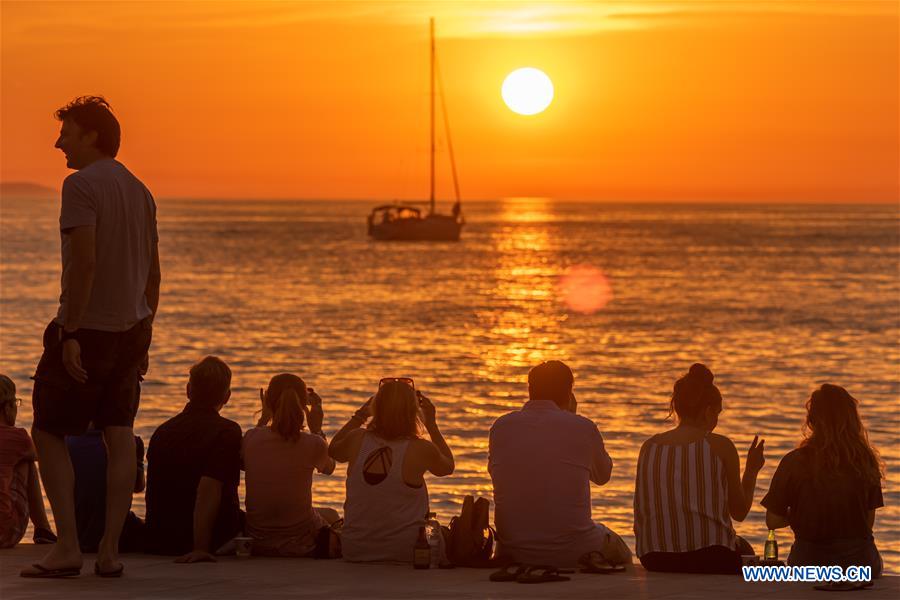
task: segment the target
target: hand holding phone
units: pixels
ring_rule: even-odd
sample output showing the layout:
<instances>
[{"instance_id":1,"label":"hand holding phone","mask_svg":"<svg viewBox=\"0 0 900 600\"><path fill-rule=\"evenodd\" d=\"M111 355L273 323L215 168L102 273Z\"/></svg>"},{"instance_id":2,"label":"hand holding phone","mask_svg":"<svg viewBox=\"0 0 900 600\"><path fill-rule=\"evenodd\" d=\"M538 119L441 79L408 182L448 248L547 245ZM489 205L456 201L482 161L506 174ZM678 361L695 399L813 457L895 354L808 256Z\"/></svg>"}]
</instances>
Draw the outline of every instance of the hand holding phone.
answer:
<instances>
[{"instance_id":1,"label":"hand holding phone","mask_svg":"<svg viewBox=\"0 0 900 600\"><path fill-rule=\"evenodd\" d=\"M309 408L302 407L306 415L307 422L311 432L317 434L321 432L324 416L321 397L310 387L307 387L307 396L309 403Z\"/></svg>"},{"instance_id":2,"label":"hand holding phone","mask_svg":"<svg viewBox=\"0 0 900 600\"><path fill-rule=\"evenodd\" d=\"M417 390L416 392L419 408L421 410L424 422L426 427L433 426L436 422L436 410L434 405L430 399L426 397L423 393Z\"/></svg>"}]
</instances>

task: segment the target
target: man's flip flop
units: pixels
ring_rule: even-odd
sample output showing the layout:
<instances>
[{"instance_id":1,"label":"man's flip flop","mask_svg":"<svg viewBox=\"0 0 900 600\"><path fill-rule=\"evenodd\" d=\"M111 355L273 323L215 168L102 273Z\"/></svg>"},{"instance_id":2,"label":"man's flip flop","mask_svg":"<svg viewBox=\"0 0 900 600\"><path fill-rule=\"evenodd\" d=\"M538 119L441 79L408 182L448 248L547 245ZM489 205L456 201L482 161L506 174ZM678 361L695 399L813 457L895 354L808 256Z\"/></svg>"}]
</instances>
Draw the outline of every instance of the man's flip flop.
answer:
<instances>
[{"instance_id":1,"label":"man's flip flop","mask_svg":"<svg viewBox=\"0 0 900 600\"><path fill-rule=\"evenodd\" d=\"M529 566L518 562L514 562L505 566L499 570L493 573L489 577L490 581L495 582L513 582L517 580L518 576L526 571Z\"/></svg>"},{"instance_id":2,"label":"man's flip flop","mask_svg":"<svg viewBox=\"0 0 900 600\"><path fill-rule=\"evenodd\" d=\"M592 551L579 558L579 565L581 573L602 574L607 574L620 573L625 571L625 565L613 565L606 560L600 552L596 551Z\"/></svg>"},{"instance_id":3,"label":"man's flip flop","mask_svg":"<svg viewBox=\"0 0 900 600\"><path fill-rule=\"evenodd\" d=\"M37 563L31 565L31 570L24 570L20 572L20 576L26 578L67 578L79 576L81 569L73 567L55 569L51 569L44 567Z\"/></svg>"},{"instance_id":4,"label":"man's flip flop","mask_svg":"<svg viewBox=\"0 0 900 600\"><path fill-rule=\"evenodd\" d=\"M527 567L524 572L519 575L516 580L518 583L529 584L564 581L569 581L571 578L559 575L560 571L558 568L546 565L533 565Z\"/></svg>"},{"instance_id":5,"label":"man's flip flop","mask_svg":"<svg viewBox=\"0 0 900 600\"><path fill-rule=\"evenodd\" d=\"M118 568L110 571L101 571L98 563L95 563L94 568L94 573L98 576L104 578L118 578L123 576L124 570L124 564L120 564Z\"/></svg>"}]
</instances>

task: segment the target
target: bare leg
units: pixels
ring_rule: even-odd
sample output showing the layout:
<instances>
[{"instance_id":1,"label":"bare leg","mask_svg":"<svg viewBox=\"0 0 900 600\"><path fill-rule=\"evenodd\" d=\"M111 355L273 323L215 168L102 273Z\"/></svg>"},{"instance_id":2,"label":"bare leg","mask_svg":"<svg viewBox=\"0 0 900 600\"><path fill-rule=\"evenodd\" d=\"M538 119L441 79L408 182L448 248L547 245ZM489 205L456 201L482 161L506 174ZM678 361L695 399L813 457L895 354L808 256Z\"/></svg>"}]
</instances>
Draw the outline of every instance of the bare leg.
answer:
<instances>
[{"instance_id":1,"label":"bare leg","mask_svg":"<svg viewBox=\"0 0 900 600\"><path fill-rule=\"evenodd\" d=\"M37 470L33 462L27 462L27 470L29 512L30 518L35 527L50 530L50 526L45 509L40 481Z\"/></svg>"},{"instance_id":2,"label":"bare leg","mask_svg":"<svg viewBox=\"0 0 900 600\"><path fill-rule=\"evenodd\" d=\"M40 562L43 567L51 569L74 567L81 568L82 560L77 533L74 503L74 473L64 438L38 429L32 428L32 435L38 454L40 472L54 516L57 528L58 540Z\"/></svg>"},{"instance_id":3,"label":"bare leg","mask_svg":"<svg viewBox=\"0 0 900 600\"><path fill-rule=\"evenodd\" d=\"M97 563L102 572L112 571L119 568L118 555L118 544L126 516L131 507L132 495L136 476L135 443L132 427L110 426L104 429L104 437L108 455L107 478L106 517L104 534L99 545Z\"/></svg>"}]
</instances>

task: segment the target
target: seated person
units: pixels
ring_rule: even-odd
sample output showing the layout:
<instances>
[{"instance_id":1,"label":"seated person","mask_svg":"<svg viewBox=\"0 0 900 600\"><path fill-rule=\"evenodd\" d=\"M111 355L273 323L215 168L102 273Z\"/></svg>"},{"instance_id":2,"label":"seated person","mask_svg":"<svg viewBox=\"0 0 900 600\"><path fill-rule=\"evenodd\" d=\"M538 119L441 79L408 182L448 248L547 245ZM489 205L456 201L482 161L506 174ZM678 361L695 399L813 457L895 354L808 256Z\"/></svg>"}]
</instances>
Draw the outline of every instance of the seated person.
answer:
<instances>
[{"instance_id":1,"label":"seated person","mask_svg":"<svg viewBox=\"0 0 900 600\"><path fill-rule=\"evenodd\" d=\"M743 521L751 509L758 473L764 463L764 442L755 437L749 448L744 473L740 477L740 460L734 444L728 437L713 433L723 404L721 392L713 383L714 375L703 364L694 364L687 373L675 383L670 406L670 416L674 413L678 418L678 427L651 437L643 444L639 454L634 502L634 527L638 557L645 568L652 571L735 574L741 573L741 554L753 554L753 548L735 534L731 519Z\"/></svg>"},{"instance_id":2,"label":"seated person","mask_svg":"<svg viewBox=\"0 0 900 600\"><path fill-rule=\"evenodd\" d=\"M798 448L788 453L780 462L761 505L767 508L766 521L770 530L790 526L795 537L787 563L799 566L812 565L871 566L873 578L881 575L882 560L874 541L873 528L876 509L884 505L881 485L883 466L877 452L868 441L868 435L858 412L858 401L843 388L832 384L824 384L812 394L807 403L807 415L804 427L805 435Z\"/></svg>"},{"instance_id":3,"label":"seated person","mask_svg":"<svg viewBox=\"0 0 900 600\"><path fill-rule=\"evenodd\" d=\"M237 491L240 477L240 450L242 433L239 424L218 415L230 397L231 369L218 357L208 356L191 368L187 391L188 402L182 412L159 426L150 439L147 455L148 463L146 505L145 550L150 553L176 555L182 554L178 562L214 561L212 553L241 532L241 516Z\"/></svg>"},{"instance_id":4,"label":"seated person","mask_svg":"<svg viewBox=\"0 0 900 600\"><path fill-rule=\"evenodd\" d=\"M96 553L105 528L107 468L107 453L102 430L91 427L83 435L66 437L66 442L75 477L75 509L79 544L83 553ZM130 510L126 517L119 540L119 552L139 552L143 550L142 538L144 523ZM142 492L145 486L144 467L144 445L140 436L134 436L136 452L136 475L133 492L138 493Z\"/></svg>"},{"instance_id":5,"label":"seated person","mask_svg":"<svg viewBox=\"0 0 900 600\"><path fill-rule=\"evenodd\" d=\"M35 466L36 454L34 446L26 430L15 426L17 411L20 401L16 396L16 386L9 377L0 374L0 548L12 548L23 538L30 518L34 526L33 541L37 544L47 544L56 542L56 537L51 530L45 511L39 475Z\"/></svg>"},{"instance_id":6,"label":"seated person","mask_svg":"<svg viewBox=\"0 0 900 600\"><path fill-rule=\"evenodd\" d=\"M339 556L339 538L330 531L330 525L340 518L334 509L314 508L312 502L312 477L314 469L321 473L332 474L336 463L329 457L327 443L322 429L323 415L321 398L297 376L285 373L272 378L266 391L260 391L262 415L256 427L247 431L242 441L242 456L246 479L246 533L253 538L252 550L254 555L304 557L321 556ZM317 540L324 527L326 536L317 554ZM310 432L303 431L305 420L309 425Z\"/></svg>"},{"instance_id":7,"label":"seated person","mask_svg":"<svg viewBox=\"0 0 900 600\"><path fill-rule=\"evenodd\" d=\"M631 553L624 541L606 526L592 521L590 482L601 486L610 480L612 462L597 426L591 420L576 414L577 404L573 392L574 376L568 366L559 361L549 361L533 367L528 375L529 400L521 409L499 417L490 429L488 467L494 490L498 558L512 562L569 567L578 564L607 568L631 562Z\"/></svg>"},{"instance_id":8,"label":"seated person","mask_svg":"<svg viewBox=\"0 0 900 600\"><path fill-rule=\"evenodd\" d=\"M338 462L349 462L344 510L345 521L341 532L342 552L345 560L358 562L373 561L412 563L415 543L429 509L427 488L423 475L427 471L439 477L452 474L455 466L453 456L437 426L435 407L429 399L414 388L412 378L385 378L380 381L378 392L364 404L334 437L329 447L329 454ZM424 425L431 441L422 438L420 425ZM366 429L362 427L371 415L372 421Z\"/></svg>"}]
</instances>

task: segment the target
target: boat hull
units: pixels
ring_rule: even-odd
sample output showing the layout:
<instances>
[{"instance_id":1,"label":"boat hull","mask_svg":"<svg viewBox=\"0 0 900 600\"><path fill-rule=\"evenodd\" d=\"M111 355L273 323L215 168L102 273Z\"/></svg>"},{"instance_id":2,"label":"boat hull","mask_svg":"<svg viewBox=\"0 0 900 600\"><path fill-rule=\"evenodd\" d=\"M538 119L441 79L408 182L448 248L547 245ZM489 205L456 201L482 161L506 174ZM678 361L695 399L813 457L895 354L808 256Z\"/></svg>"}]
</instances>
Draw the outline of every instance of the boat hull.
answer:
<instances>
[{"instance_id":1,"label":"boat hull","mask_svg":"<svg viewBox=\"0 0 900 600\"><path fill-rule=\"evenodd\" d=\"M370 223L368 233L374 239L384 241L459 241L463 222L451 216L443 215L429 215L422 218L405 218L379 223Z\"/></svg>"}]
</instances>

